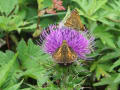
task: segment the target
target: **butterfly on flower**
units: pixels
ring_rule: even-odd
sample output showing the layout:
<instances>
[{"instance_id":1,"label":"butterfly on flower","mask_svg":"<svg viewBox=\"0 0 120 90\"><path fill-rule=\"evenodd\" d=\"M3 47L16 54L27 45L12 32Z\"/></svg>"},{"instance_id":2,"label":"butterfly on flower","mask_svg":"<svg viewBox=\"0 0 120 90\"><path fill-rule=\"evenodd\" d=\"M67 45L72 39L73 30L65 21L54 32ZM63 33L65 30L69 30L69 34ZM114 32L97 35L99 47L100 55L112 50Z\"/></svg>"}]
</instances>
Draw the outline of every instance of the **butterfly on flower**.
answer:
<instances>
[{"instance_id":1,"label":"butterfly on flower","mask_svg":"<svg viewBox=\"0 0 120 90\"><path fill-rule=\"evenodd\" d=\"M54 52L52 56L55 61L56 62L60 64L62 64L66 65L71 63L75 61L76 61L78 56L77 55L72 49L73 48L69 47L66 41L67 40L63 40L62 45Z\"/></svg>"},{"instance_id":2,"label":"butterfly on flower","mask_svg":"<svg viewBox=\"0 0 120 90\"><path fill-rule=\"evenodd\" d=\"M61 22L64 23L64 26L69 27L71 28L79 31L79 30L83 31L87 30L85 25L83 25L80 19L80 17L79 12L75 9L73 10L72 11L65 21L66 22ZM50 34L50 30L49 27L47 27L44 32L45 33L47 34L45 35L44 36L42 32L40 35L40 46L42 44L45 39L46 35ZM55 27L51 28L53 29L57 28ZM56 26L59 27L59 25Z\"/></svg>"},{"instance_id":3,"label":"butterfly on flower","mask_svg":"<svg viewBox=\"0 0 120 90\"><path fill-rule=\"evenodd\" d=\"M79 31L79 30L83 31L87 29L86 28L85 25L82 24L79 13L75 8L73 11L72 9L72 11L68 17L65 21L64 24L66 27L70 27L71 28Z\"/></svg>"},{"instance_id":4,"label":"butterfly on flower","mask_svg":"<svg viewBox=\"0 0 120 90\"><path fill-rule=\"evenodd\" d=\"M43 30L43 32L40 37L41 37L40 42L41 44L44 40L46 42L43 44L45 52L46 52L51 55L54 61L59 64L66 65L70 64L74 62L79 58L84 59L86 59L86 55L91 53L91 49L88 47L92 46L92 42L95 40L93 38L90 34L88 39L85 26L83 25L80 19L80 17L78 12L75 8L69 15L65 21L61 23L63 24L60 27L60 23L59 25L50 25L47 29ZM79 32L80 31L82 32Z\"/></svg>"}]
</instances>

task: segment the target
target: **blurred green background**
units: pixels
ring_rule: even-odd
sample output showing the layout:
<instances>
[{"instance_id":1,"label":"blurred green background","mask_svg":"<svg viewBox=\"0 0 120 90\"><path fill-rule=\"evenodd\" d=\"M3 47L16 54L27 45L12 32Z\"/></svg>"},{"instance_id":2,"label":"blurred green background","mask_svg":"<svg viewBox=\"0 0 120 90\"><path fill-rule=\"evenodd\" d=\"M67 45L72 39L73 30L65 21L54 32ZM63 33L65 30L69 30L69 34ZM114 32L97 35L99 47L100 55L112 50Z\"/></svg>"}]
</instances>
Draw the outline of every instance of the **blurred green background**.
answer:
<instances>
[{"instance_id":1,"label":"blurred green background","mask_svg":"<svg viewBox=\"0 0 120 90\"><path fill-rule=\"evenodd\" d=\"M0 0L0 90L119 90L120 88L120 0ZM85 24L88 29L95 37L95 50L91 55L94 60L90 61L79 60L80 64L73 64L67 67L62 67L55 63L49 55L45 54L35 40L38 40L40 34L43 29L47 27L51 24L57 24L63 19L66 14L68 7L72 10L76 8L80 15L83 24ZM59 7L64 9L62 10L58 9ZM58 8L55 7L55 3L58 7Z\"/></svg>"}]
</instances>

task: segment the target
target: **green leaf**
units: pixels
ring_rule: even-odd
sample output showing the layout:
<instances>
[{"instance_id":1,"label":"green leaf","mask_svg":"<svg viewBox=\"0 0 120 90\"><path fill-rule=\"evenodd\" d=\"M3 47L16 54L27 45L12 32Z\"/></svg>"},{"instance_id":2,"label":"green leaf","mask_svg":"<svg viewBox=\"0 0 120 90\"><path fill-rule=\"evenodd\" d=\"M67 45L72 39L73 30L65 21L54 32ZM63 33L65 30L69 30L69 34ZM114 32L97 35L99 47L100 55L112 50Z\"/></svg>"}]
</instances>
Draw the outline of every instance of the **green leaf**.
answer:
<instances>
[{"instance_id":1,"label":"green leaf","mask_svg":"<svg viewBox=\"0 0 120 90\"><path fill-rule=\"evenodd\" d=\"M106 90L118 90L119 85L117 84L112 84L108 86L107 86Z\"/></svg>"},{"instance_id":2,"label":"green leaf","mask_svg":"<svg viewBox=\"0 0 120 90\"><path fill-rule=\"evenodd\" d=\"M45 8L52 7L52 0L37 0L38 6L39 11L40 10Z\"/></svg>"},{"instance_id":3,"label":"green leaf","mask_svg":"<svg viewBox=\"0 0 120 90\"><path fill-rule=\"evenodd\" d=\"M113 84L114 79L116 78L117 74L114 74L110 77L106 77L102 78L100 82L95 83L94 86L98 86L105 85L109 84L109 85Z\"/></svg>"},{"instance_id":4,"label":"green leaf","mask_svg":"<svg viewBox=\"0 0 120 90\"><path fill-rule=\"evenodd\" d=\"M18 90L23 81L23 79L21 82L12 86L8 88L3 89L5 90Z\"/></svg>"},{"instance_id":5,"label":"green leaf","mask_svg":"<svg viewBox=\"0 0 120 90\"><path fill-rule=\"evenodd\" d=\"M21 74L22 73L18 74L16 73L19 72L20 72L19 64L17 60L16 60L12 66L10 70L4 83L2 87L7 87L5 86L9 87L17 83L17 79L19 79L19 78ZM14 53L11 51L6 51L5 53L1 52L0 53L0 68L5 66L5 65L9 64L9 63L13 58L14 57ZM16 79L16 77L17 77L17 78Z\"/></svg>"},{"instance_id":6,"label":"green leaf","mask_svg":"<svg viewBox=\"0 0 120 90\"><path fill-rule=\"evenodd\" d=\"M120 37L118 37L118 39L117 44L120 49Z\"/></svg>"},{"instance_id":7,"label":"green leaf","mask_svg":"<svg viewBox=\"0 0 120 90\"><path fill-rule=\"evenodd\" d=\"M10 22L10 18L4 17L5 16L0 16L0 29L1 31L6 30L8 30L8 23Z\"/></svg>"},{"instance_id":8,"label":"green leaf","mask_svg":"<svg viewBox=\"0 0 120 90\"><path fill-rule=\"evenodd\" d=\"M107 26L100 25L96 27L93 32L94 32L94 35L98 38L100 38L103 43L103 44L107 44L109 46L113 48L116 48L113 38L113 35L106 31L109 29Z\"/></svg>"},{"instance_id":9,"label":"green leaf","mask_svg":"<svg viewBox=\"0 0 120 90\"><path fill-rule=\"evenodd\" d=\"M114 81L114 83L119 83L120 85L120 72Z\"/></svg>"},{"instance_id":10,"label":"green leaf","mask_svg":"<svg viewBox=\"0 0 120 90\"><path fill-rule=\"evenodd\" d=\"M80 8L79 10L80 14L81 14L88 18L92 20L96 20L97 16L94 14L108 1L106 0L71 0L79 4Z\"/></svg>"},{"instance_id":11,"label":"green leaf","mask_svg":"<svg viewBox=\"0 0 120 90\"><path fill-rule=\"evenodd\" d=\"M7 43L2 39L0 39L0 48L4 45Z\"/></svg>"},{"instance_id":12,"label":"green leaf","mask_svg":"<svg viewBox=\"0 0 120 90\"><path fill-rule=\"evenodd\" d=\"M43 4L42 4L44 0L37 0L38 6L38 8L39 10L44 7Z\"/></svg>"},{"instance_id":13,"label":"green leaf","mask_svg":"<svg viewBox=\"0 0 120 90\"><path fill-rule=\"evenodd\" d=\"M14 56L14 53L11 51L6 51L6 53L4 53L0 51L0 65L3 66L6 64L8 64L8 62L10 62L10 59L11 61Z\"/></svg>"},{"instance_id":14,"label":"green leaf","mask_svg":"<svg viewBox=\"0 0 120 90\"><path fill-rule=\"evenodd\" d=\"M16 4L17 6L18 0L0 0L0 10L1 12L6 14L7 16L15 7Z\"/></svg>"},{"instance_id":15,"label":"green leaf","mask_svg":"<svg viewBox=\"0 0 120 90\"><path fill-rule=\"evenodd\" d=\"M108 66L105 67L104 63L102 66L102 64L98 64L96 70L96 77L98 81L102 75L103 76L110 77L109 73L105 72L108 71L106 69L110 67Z\"/></svg>"},{"instance_id":16,"label":"green leaf","mask_svg":"<svg viewBox=\"0 0 120 90\"><path fill-rule=\"evenodd\" d=\"M116 58L120 56L120 51L118 50L115 51L110 53L108 53L101 58L100 58L99 62L102 62L100 63L104 62L108 61L108 60Z\"/></svg>"},{"instance_id":17,"label":"green leaf","mask_svg":"<svg viewBox=\"0 0 120 90\"><path fill-rule=\"evenodd\" d=\"M29 76L35 79L38 79L43 73L44 75L46 71L45 67L44 69L46 63L49 63L48 58L50 57L47 55L45 55L39 46L34 44L31 39L30 41L29 39L27 46L24 40L21 40L19 44L18 45L17 50L19 54L18 55L19 58L21 62L23 68L27 70L23 73L23 74L27 76ZM44 66L41 65L44 64Z\"/></svg>"},{"instance_id":18,"label":"green leaf","mask_svg":"<svg viewBox=\"0 0 120 90\"><path fill-rule=\"evenodd\" d=\"M110 67L110 71L112 71L115 67L120 66L120 57L118 60L114 62L112 66Z\"/></svg>"},{"instance_id":19,"label":"green leaf","mask_svg":"<svg viewBox=\"0 0 120 90\"><path fill-rule=\"evenodd\" d=\"M52 7L53 3L52 0L47 1L49 0L44 0L43 3L44 8Z\"/></svg>"},{"instance_id":20,"label":"green leaf","mask_svg":"<svg viewBox=\"0 0 120 90\"><path fill-rule=\"evenodd\" d=\"M19 15L17 15L15 16L8 17L0 16L0 30L3 31L9 32L14 30L18 30L20 26L24 25L23 19L24 18Z\"/></svg>"},{"instance_id":21,"label":"green leaf","mask_svg":"<svg viewBox=\"0 0 120 90\"><path fill-rule=\"evenodd\" d=\"M113 82L115 79L117 75L118 74L112 74L111 77L105 77L101 79L102 80L98 82L93 85L96 86L108 85L106 89L107 90L118 90L119 84L120 83Z\"/></svg>"},{"instance_id":22,"label":"green leaf","mask_svg":"<svg viewBox=\"0 0 120 90\"><path fill-rule=\"evenodd\" d=\"M49 80L49 77L47 75L43 74L41 74L39 78L37 83L39 87L40 87Z\"/></svg>"},{"instance_id":23,"label":"green leaf","mask_svg":"<svg viewBox=\"0 0 120 90\"><path fill-rule=\"evenodd\" d=\"M99 13L103 13L105 14L100 16L102 17L98 18L99 20L100 21L111 26L114 26L115 24L119 24L120 16L119 17L120 13L120 8L119 10L120 7L119 2L120 4L120 0L109 0L109 1L103 8L102 12Z\"/></svg>"},{"instance_id":24,"label":"green leaf","mask_svg":"<svg viewBox=\"0 0 120 90\"><path fill-rule=\"evenodd\" d=\"M5 65L0 68L1 69L0 72L0 88L2 86L8 76L8 74L13 66L14 63L16 59L18 54L14 54L16 55L10 60L8 64Z\"/></svg>"}]
</instances>

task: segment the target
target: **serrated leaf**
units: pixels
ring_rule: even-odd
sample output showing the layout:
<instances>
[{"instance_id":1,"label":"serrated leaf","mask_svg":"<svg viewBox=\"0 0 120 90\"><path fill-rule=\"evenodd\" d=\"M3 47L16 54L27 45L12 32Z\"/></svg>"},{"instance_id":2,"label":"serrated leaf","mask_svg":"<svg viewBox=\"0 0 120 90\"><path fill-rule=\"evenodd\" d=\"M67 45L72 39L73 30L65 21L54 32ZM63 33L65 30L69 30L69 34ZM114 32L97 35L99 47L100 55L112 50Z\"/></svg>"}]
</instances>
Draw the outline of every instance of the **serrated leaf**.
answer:
<instances>
[{"instance_id":1,"label":"serrated leaf","mask_svg":"<svg viewBox=\"0 0 120 90\"><path fill-rule=\"evenodd\" d=\"M84 16L92 20L96 20L97 16L95 16L95 13L108 1L106 0L71 0L79 4L80 8L79 11L81 15L81 12Z\"/></svg>"},{"instance_id":2,"label":"serrated leaf","mask_svg":"<svg viewBox=\"0 0 120 90\"><path fill-rule=\"evenodd\" d=\"M113 84L114 79L116 78L117 74L114 74L110 77L105 77L101 79L101 81L94 84L92 85L96 86L107 85L108 84L109 85Z\"/></svg>"},{"instance_id":3,"label":"serrated leaf","mask_svg":"<svg viewBox=\"0 0 120 90\"><path fill-rule=\"evenodd\" d=\"M0 74L0 88L2 86L5 81L7 77L9 72L10 72L10 70L12 67L16 59L18 54L14 54L16 55L10 60L8 64L5 65L0 68L1 69Z\"/></svg>"},{"instance_id":4,"label":"serrated leaf","mask_svg":"<svg viewBox=\"0 0 120 90\"><path fill-rule=\"evenodd\" d=\"M2 39L0 39L0 48L4 45L7 43Z\"/></svg>"},{"instance_id":5,"label":"serrated leaf","mask_svg":"<svg viewBox=\"0 0 120 90\"><path fill-rule=\"evenodd\" d=\"M17 15L16 16L8 17L0 16L0 30L3 31L9 32L15 30L19 29L20 26L24 25L23 18L21 16Z\"/></svg>"},{"instance_id":6,"label":"serrated leaf","mask_svg":"<svg viewBox=\"0 0 120 90\"><path fill-rule=\"evenodd\" d=\"M95 70L97 66L97 62L95 62L91 65L90 70L90 71L94 71Z\"/></svg>"},{"instance_id":7,"label":"serrated leaf","mask_svg":"<svg viewBox=\"0 0 120 90\"><path fill-rule=\"evenodd\" d=\"M110 67L110 71L112 71L115 67L120 66L120 59L117 60L117 61L113 63L114 64Z\"/></svg>"},{"instance_id":8,"label":"serrated leaf","mask_svg":"<svg viewBox=\"0 0 120 90\"><path fill-rule=\"evenodd\" d=\"M102 65L97 65L96 74L96 78L99 80L101 76L111 77L110 76L105 70L104 67L100 66ZM103 66L104 66L104 65L103 64Z\"/></svg>"},{"instance_id":9,"label":"serrated leaf","mask_svg":"<svg viewBox=\"0 0 120 90\"><path fill-rule=\"evenodd\" d=\"M117 83L113 82L117 75L118 74L112 74L112 76L110 77L105 77L101 79L102 80L92 85L97 86L108 85L106 89L107 90L118 90L119 83Z\"/></svg>"},{"instance_id":10,"label":"serrated leaf","mask_svg":"<svg viewBox=\"0 0 120 90\"><path fill-rule=\"evenodd\" d=\"M108 60L116 58L120 56L120 51L118 50L115 51L110 53L108 53L101 58L100 58L99 62L102 62L100 63L104 62L108 61Z\"/></svg>"},{"instance_id":11,"label":"serrated leaf","mask_svg":"<svg viewBox=\"0 0 120 90\"><path fill-rule=\"evenodd\" d=\"M52 7L53 3L52 0L47 1L49 0L44 0L43 3L44 8Z\"/></svg>"},{"instance_id":12,"label":"serrated leaf","mask_svg":"<svg viewBox=\"0 0 120 90\"><path fill-rule=\"evenodd\" d=\"M6 64L8 64L9 61L12 60L12 59L14 55L15 54L11 51L7 51L4 53L0 51L0 65L2 66Z\"/></svg>"},{"instance_id":13,"label":"serrated leaf","mask_svg":"<svg viewBox=\"0 0 120 90\"><path fill-rule=\"evenodd\" d=\"M7 28L9 21L10 23L10 18L4 17L5 16L0 16L0 29L1 31L8 30L8 26Z\"/></svg>"},{"instance_id":14,"label":"serrated leaf","mask_svg":"<svg viewBox=\"0 0 120 90\"><path fill-rule=\"evenodd\" d=\"M18 0L0 0L0 12L5 13L7 16L15 7L16 4L17 6Z\"/></svg>"},{"instance_id":15,"label":"serrated leaf","mask_svg":"<svg viewBox=\"0 0 120 90\"><path fill-rule=\"evenodd\" d=\"M31 41L33 40L29 40L27 46L24 40L21 40L19 44L18 45L17 50L19 54L18 55L19 58L21 62L23 68L27 69L26 70L23 74L27 76L29 76L35 79L38 79L40 76L41 75L46 72L46 69L44 68L43 67L41 64L46 62L47 64L48 62L47 60L49 56L47 55L42 55L44 54L43 52L38 45L36 45Z\"/></svg>"},{"instance_id":16,"label":"serrated leaf","mask_svg":"<svg viewBox=\"0 0 120 90\"><path fill-rule=\"evenodd\" d=\"M41 10L45 8L52 7L52 0L37 0L38 5L38 9Z\"/></svg>"},{"instance_id":17,"label":"serrated leaf","mask_svg":"<svg viewBox=\"0 0 120 90\"><path fill-rule=\"evenodd\" d=\"M3 89L5 90L18 90L23 81L23 79L21 82L12 86L8 88Z\"/></svg>"},{"instance_id":18,"label":"serrated leaf","mask_svg":"<svg viewBox=\"0 0 120 90\"><path fill-rule=\"evenodd\" d=\"M43 3L44 0L37 0L38 6L38 8L39 10L43 8L44 7L42 3Z\"/></svg>"},{"instance_id":19,"label":"serrated leaf","mask_svg":"<svg viewBox=\"0 0 120 90\"><path fill-rule=\"evenodd\" d=\"M40 88L45 82L46 82L50 79L49 78L47 75L43 74L39 76L41 77L38 78L38 82L37 83Z\"/></svg>"},{"instance_id":20,"label":"serrated leaf","mask_svg":"<svg viewBox=\"0 0 120 90\"><path fill-rule=\"evenodd\" d=\"M119 85L117 84L113 84L115 83L112 84L107 86L106 90L118 90Z\"/></svg>"},{"instance_id":21,"label":"serrated leaf","mask_svg":"<svg viewBox=\"0 0 120 90\"><path fill-rule=\"evenodd\" d=\"M120 0L111 0L103 7L103 11L100 13L106 13L104 15L99 18L98 17L99 21L103 21L102 22L111 26L113 26L118 23L119 24L118 20L119 22L120 18L120 15L119 17L120 13L120 8L119 10L120 7L119 2L120 4Z\"/></svg>"},{"instance_id":22,"label":"serrated leaf","mask_svg":"<svg viewBox=\"0 0 120 90\"><path fill-rule=\"evenodd\" d=\"M114 83L119 83L120 85L120 72L114 81Z\"/></svg>"},{"instance_id":23,"label":"serrated leaf","mask_svg":"<svg viewBox=\"0 0 120 90\"><path fill-rule=\"evenodd\" d=\"M94 29L94 35L98 38L100 38L103 44L107 44L109 46L113 48L116 48L113 38L113 35L106 31L109 29L107 26L100 25L98 26Z\"/></svg>"},{"instance_id":24,"label":"serrated leaf","mask_svg":"<svg viewBox=\"0 0 120 90\"><path fill-rule=\"evenodd\" d=\"M118 37L118 39L117 44L120 49L120 37Z\"/></svg>"}]
</instances>

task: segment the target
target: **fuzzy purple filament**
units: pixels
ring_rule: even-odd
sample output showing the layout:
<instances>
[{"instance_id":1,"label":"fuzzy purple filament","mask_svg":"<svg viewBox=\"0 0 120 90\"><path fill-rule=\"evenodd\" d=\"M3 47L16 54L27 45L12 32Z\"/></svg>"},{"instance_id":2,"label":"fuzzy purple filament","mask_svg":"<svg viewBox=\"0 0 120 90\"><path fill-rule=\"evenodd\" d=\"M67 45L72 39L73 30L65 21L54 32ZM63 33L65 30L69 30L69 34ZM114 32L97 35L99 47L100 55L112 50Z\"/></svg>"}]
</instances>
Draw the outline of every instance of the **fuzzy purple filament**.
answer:
<instances>
[{"instance_id":1,"label":"fuzzy purple filament","mask_svg":"<svg viewBox=\"0 0 120 90\"><path fill-rule=\"evenodd\" d=\"M57 28L54 24L53 26L49 26L50 32L50 34L46 35L45 33L46 37L44 45L44 48L45 52L50 54L52 55L61 45L63 40L66 40L69 47L71 47L78 56L78 57L82 59L86 59L87 58L86 55L91 53L91 49L93 44L94 39L90 34L88 35L89 34L85 31L80 32L73 29L72 29L65 27L59 28L59 27ZM88 37L89 35L89 39Z\"/></svg>"}]
</instances>

